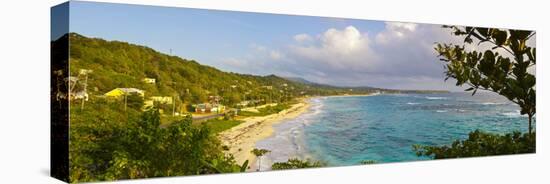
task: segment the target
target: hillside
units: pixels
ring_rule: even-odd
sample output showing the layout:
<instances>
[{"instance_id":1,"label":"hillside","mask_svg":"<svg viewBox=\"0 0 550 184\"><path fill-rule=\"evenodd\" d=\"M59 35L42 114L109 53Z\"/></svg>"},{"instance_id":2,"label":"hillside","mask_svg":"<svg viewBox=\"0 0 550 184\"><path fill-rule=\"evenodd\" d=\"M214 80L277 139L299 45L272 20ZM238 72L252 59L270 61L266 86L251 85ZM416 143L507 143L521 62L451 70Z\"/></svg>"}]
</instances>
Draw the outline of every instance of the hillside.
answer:
<instances>
[{"instance_id":1,"label":"hillside","mask_svg":"<svg viewBox=\"0 0 550 184\"><path fill-rule=\"evenodd\" d=\"M293 78L285 78L273 75L261 76L224 72L210 66L202 65L196 61L164 54L147 47L118 41L108 41L98 38L90 38L74 33L70 33L70 68L71 76L78 76L80 69L93 70L88 75L87 90L92 98L103 94L115 88L136 88L144 90L146 96L175 96L178 103L189 104L207 102L209 96L222 96L222 103L230 106L245 100L257 100L263 103L278 101L286 101L298 96L311 95L365 94L376 91L393 92L408 92L397 90L390 90L367 87L335 87L327 85L313 83L303 79ZM73 91L81 91L84 87L83 82L79 82ZM142 80L146 78L156 79L155 83L147 83ZM86 81L81 75L79 81Z\"/></svg>"},{"instance_id":2,"label":"hillside","mask_svg":"<svg viewBox=\"0 0 550 184\"><path fill-rule=\"evenodd\" d=\"M91 97L101 95L115 88L136 88L145 90L146 96L175 96L178 101L185 103L197 103L206 102L209 96L221 96L224 103L230 105L245 100L284 101L301 95L330 95L348 93L367 93L372 92L372 88L351 91L348 89L294 81L273 75L259 76L224 72L212 67L199 64L198 62L164 54L147 47L118 41L108 41L97 38L90 38L74 33L70 33L70 66L71 76L78 76L78 72L82 69L93 70L88 76L87 90ZM157 80L153 85L143 82L143 78L152 78ZM84 85L80 83L75 87L75 91L82 90ZM85 80L79 78L79 82Z\"/></svg>"}]
</instances>

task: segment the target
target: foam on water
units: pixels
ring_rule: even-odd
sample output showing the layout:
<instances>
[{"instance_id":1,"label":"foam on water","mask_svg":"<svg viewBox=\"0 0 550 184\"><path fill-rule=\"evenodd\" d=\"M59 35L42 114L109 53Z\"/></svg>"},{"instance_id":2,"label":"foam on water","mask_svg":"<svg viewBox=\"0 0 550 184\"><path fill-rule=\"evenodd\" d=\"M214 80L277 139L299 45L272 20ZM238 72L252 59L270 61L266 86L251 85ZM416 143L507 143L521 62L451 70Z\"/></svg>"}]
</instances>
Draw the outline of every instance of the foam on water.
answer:
<instances>
[{"instance_id":1,"label":"foam on water","mask_svg":"<svg viewBox=\"0 0 550 184\"><path fill-rule=\"evenodd\" d=\"M323 106L322 99L326 99L326 97L319 98L313 98L309 100L311 105L308 110L308 111L293 119L282 122L274 126L275 131L274 135L256 143L256 147L258 148L270 150L271 152L262 158L261 166L262 170L269 169L272 164L276 162L286 162L288 159L293 158L305 159L310 158L306 149L304 138L304 127L309 125L317 115L321 114L323 110Z\"/></svg>"},{"instance_id":2,"label":"foam on water","mask_svg":"<svg viewBox=\"0 0 550 184\"><path fill-rule=\"evenodd\" d=\"M429 96L425 97L426 99L433 100L444 100L449 98L445 97L432 97Z\"/></svg>"},{"instance_id":3,"label":"foam on water","mask_svg":"<svg viewBox=\"0 0 550 184\"><path fill-rule=\"evenodd\" d=\"M509 112L505 112L501 113L500 114L507 117L527 117L527 115L521 115L520 110L516 110L516 111Z\"/></svg>"},{"instance_id":4,"label":"foam on water","mask_svg":"<svg viewBox=\"0 0 550 184\"><path fill-rule=\"evenodd\" d=\"M505 133L517 130L526 131L524 116L520 115L518 106L495 94L478 93L474 97L467 93L451 93L434 96L422 94L410 94L346 97L324 97L311 99L311 105L308 111L294 119L283 122L274 126L275 132L273 136L257 142L256 147L273 151L262 159L262 170L269 168L273 162L283 162L291 158L309 158L322 161L331 166L356 165L365 160L374 160L378 162L392 162L428 159L423 157L417 157L411 148L413 144L434 145L450 144L453 140L466 138L468 133L476 129L497 133Z\"/></svg>"}]
</instances>

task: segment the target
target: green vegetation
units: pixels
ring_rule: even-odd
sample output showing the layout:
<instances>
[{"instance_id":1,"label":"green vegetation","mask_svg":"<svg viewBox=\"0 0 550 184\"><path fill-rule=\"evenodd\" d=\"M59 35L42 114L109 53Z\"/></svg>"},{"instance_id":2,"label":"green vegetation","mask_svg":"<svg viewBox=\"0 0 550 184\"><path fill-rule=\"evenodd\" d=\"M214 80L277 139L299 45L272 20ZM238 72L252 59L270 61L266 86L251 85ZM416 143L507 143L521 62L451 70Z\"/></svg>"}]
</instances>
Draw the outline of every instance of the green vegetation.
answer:
<instances>
[{"instance_id":1,"label":"green vegetation","mask_svg":"<svg viewBox=\"0 0 550 184\"><path fill-rule=\"evenodd\" d=\"M183 113L190 110L192 104L212 102L212 97L221 100L216 102L233 108L243 101L252 106L274 103L280 104L273 107L261 108L255 116L277 113L289 107L296 97L315 95L365 94L381 90L374 88L344 88L293 81L273 75L257 76L223 72L212 67L201 65L195 61L181 58L160 53L150 48L123 42L84 37L75 33L68 34L70 42L70 77L78 82L71 83L70 89L73 93L84 92L89 99L85 101L80 99L71 99L70 115L71 119L69 156L70 162L70 182L80 182L183 175L234 172L244 172L248 166L248 162L236 164L233 156L222 153L229 148L221 145L215 134L242 123L237 120L231 120L231 115L225 114L223 121L215 119L199 124L192 124L191 116L175 116L161 115L161 112L173 112ZM145 91L144 97L133 93L113 98L102 95L116 88L134 88ZM171 97L175 104L153 102L153 107L144 111L143 106L152 96ZM266 151L258 150L257 156L261 157Z\"/></svg>"},{"instance_id":2,"label":"green vegetation","mask_svg":"<svg viewBox=\"0 0 550 184\"><path fill-rule=\"evenodd\" d=\"M436 159L454 158L475 157L481 156L502 155L510 154L533 153L536 151L536 134L534 133L530 134L526 133L515 132L503 135L488 133L477 130L470 133L468 139L462 141L457 140L449 146L426 146L414 145L413 149L418 156L427 156Z\"/></svg>"},{"instance_id":3,"label":"green vegetation","mask_svg":"<svg viewBox=\"0 0 550 184\"><path fill-rule=\"evenodd\" d=\"M456 86L466 85L470 87L465 91L472 91L473 96L479 89L492 91L501 95L520 106L522 115L528 115L528 133L515 132L503 135L487 133L477 130L470 133L468 139L463 141L457 140L450 145L436 146L429 146L413 145L413 150L420 156L427 156L435 159L452 158L528 153L536 153L536 137L532 127L533 119L536 113L536 93L535 89L536 79L534 75L529 72L530 67L534 67L536 63L536 48L527 46L528 40L536 34L530 31L514 30L506 30L491 28L462 27L452 26L443 26L453 30L454 34L458 36L464 36L464 45L444 44L438 44L435 49L442 61L446 63L446 79L453 78L457 80ZM465 45L477 44L491 44L491 48L484 51L467 51Z\"/></svg>"},{"instance_id":4,"label":"green vegetation","mask_svg":"<svg viewBox=\"0 0 550 184\"><path fill-rule=\"evenodd\" d=\"M232 107L243 101L257 101L256 105L289 101L297 97L307 95L364 94L374 92L381 89L367 87L353 88L336 87L311 83L298 82L273 75L263 76L257 76L219 71L215 68L199 64L198 62L160 53L150 48L118 41L108 41L97 38L88 38L75 33L70 33L70 75L77 77L81 68L93 71L88 76L88 92L92 98L97 95L101 95L115 88L138 88L144 90L146 97L155 96L175 96L176 104L182 104L181 107L186 107L190 104L209 102L209 96L220 96L222 104ZM84 85L76 85L74 91L80 91L84 89ZM156 83L144 83L145 78L155 79Z\"/></svg>"},{"instance_id":5,"label":"green vegetation","mask_svg":"<svg viewBox=\"0 0 550 184\"><path fill-rule=\"evenodd\" d=\"M282 111L291 107L292 106L288 103L279 103L279 104L272 106L268 106L261 108L258 109L258 112L243 111L239 112L238 116L264 116L278 113Z\"/></svg>"},{"instance_id":6,"label":"green vegetation","mask_svg":"<svg viewBox=\"0 0 550 184\"><path fill-rule=\"evenodd\" d=\"M160 128L160 115L158 109L152 109L139 115L133 109L128 110L128 116L118 116L123 113L112 112L121 108L98 108L104 111L85 111L81 113L74 109L71 113L80 113L76 118L71 120L70 138L70 182L79 182L141 178L164 176L173 176L231 172L242 172L248 163L237 164L231 155L224 154L219 142L205 125L196 126L192 125L190 116L179 121L166 128ZM89 105L95 108L105 105L96 103ZM82 119L90 116L95 117L91 119Z\"/></svg>"},{"instance_id":7,"label":"green vegetation","mask_svg":"<svg viewBox=\"0 0 550 184\"><path fill-rule=\"evenodd\" d=\"M175 116L191 110L192 104L210 102L221 97L216 102L231 108L237 107L241 104L259 105L277 103L277 106L261 108L258 113L240 114L246 116L261 116L277 113L288 108L297 97L323 95L366 94L375 92L396 93L404 93L441 92L439 91L413 91L391 90L366 87L337 87L287 79L275 75L259 76L224 72L212 67L202 65L195 61L160 53L150 48L118 41L108 41L97 38L90 38L74 33L68 35L70 41L69 70L69 81L76 80L68 87L72 95L82 91L88 99L70 97L69 163L71 182L81 182L167 176L233 172L243 172L248 166L248 162L236 163L232 155L227 155L222 151L228 148L221 145L215 134L242 123L231 119L231 115L225 114L225 120L211 120L201 124L192 124L192 116ZM117 94L106 98L104 94L116 88L136 88L137 93L125 94L121 99ZM321 166L317 162L290 160L286 167L298 167ZM154 96L173 99L173 103L161 102L153 102L153 107L144 110L143 106ZM256 156L262 157L263 153Z\"/></svg>"},{"instance_id":8,"label":"green vegetation","mask_svg":"<svg viewBox=\"0 0 550 184\"><path fill-rule=\"evenodd\" d=\"M453 26L444 26L453 29L456 36L465 36L464 43L470 45L490 44L492 48L482 51L467 51L464 45L444 44L438 44L435 49L439 53L439 57L446 63L446 70L445 75L449 78L453 78L457 80L456 86L466 85L470 87L465 91L472 91L473 96L478 89L493 91L507 98L521 107L521 115L528 115L528 129L530 134L532 131L532 124L533 118L536 113L536 92L535 88L536 80L535 76L527 70L536 64L536 48L527 46L528 40L534 36L536 32L517 30L506 30L491 28L461 27Z\"/></svg>"},{"instance_id":9,"label":"green vegetation","mask_svg":"<svg viewBox=\"0 0 550 184\"><path fill-rule=\"evenodd\" d=\"M126 96L125 98L127 106L128 107L136 109L139 109L143 107L144 103L144 99L140 96L136 94L132 93L132 94Z\"/></svg>"},{"instance_id":10,"label":"green vegetation","mask_svg":"<svg viewBox=\"0 0 550 184\"><path fill-rule=\"evenodd\" d=\"M258 166L257 171L261 171L261 160L262 156L263 156L268 153L272 151L264 149L259 149L255 148L250 152L253 154L258 158Z\"/></svg>"},{"instance_id":11,"label":"green vegetation","mask_svg":"<svg viewBox=\"0 0 550 184\"><path fill-rule=\"evenodd\" d=\"M244 121L239 120L235 120L231 119L228 120L224 119L211 119L203 123L210 129L210 130L212 134L216 134L225 130L229 129L242 123Z\"/></svg>"},{"instance_id":12,"label":"green vegetation","mask_svg":"<svg viewBox=\"0 0 550 184\"><path fill-rule=\"evenodd\" d=\"M293 159L290 159L286 162L277 162L273 164L272 165L272 170L281 170L292 169L307 168L311 168L322 167L326 166L326 164L318 161L304 160L300 160L295 158L291 158Z\"/></svg>"},{"instance_id":13,"label":"green vegetation","mask_svg":"<svg viewBox=\"0 0 550 184\"><path fill-rule=\"evenodd\" d=\"M375 164L378 163L374 160L363 160L359 163L363 165Z\"/></svg>"}]
</instances>

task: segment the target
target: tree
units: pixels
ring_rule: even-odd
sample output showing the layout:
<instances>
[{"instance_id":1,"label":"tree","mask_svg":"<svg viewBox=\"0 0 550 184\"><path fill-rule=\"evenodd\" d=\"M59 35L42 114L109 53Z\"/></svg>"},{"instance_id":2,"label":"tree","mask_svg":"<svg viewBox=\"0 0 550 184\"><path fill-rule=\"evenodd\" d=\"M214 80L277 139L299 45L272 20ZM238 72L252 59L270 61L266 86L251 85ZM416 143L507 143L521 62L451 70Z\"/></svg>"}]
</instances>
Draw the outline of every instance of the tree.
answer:
<instances>
[{"instance_id":1,"label":"tree","mask_svg":"<svg viewBox=\"0 0 550 184\"><path fill-rule=\"evenodd\" d=\"M445 70L446 79L453 78L457 80L456 85L461 86L466 85L470 87L465 91L473 91L471 95L475 95L476 91L480 89L496 92L520 106L522 115L527 115L529 124L528 129L530 135L532 132L532 122L533 118L536 113L536 97L535 86L536 80L534 75L528 72L528 69L536 64L536 48L527 46L527 41L535 35L535 32L519 30L507 30L492 28L464 27L452 26L443 26L453 30L454 35L459 36L464 36L464 44L460 45L442 43L438 43L435 49L439 54L438 58L446 64ZM477 47L474 43L474 40L478 45L483 44L489 44L493 47L484 51L466 51L465 45Z\"/></svg>"},{"instance_id":2,"label":"tree","mask_svg":"<svg viewBox=\"0 0 550 184\"><path fill-rule=\"evenodd\" d=\"M251 151L252 155L253 153L257 158L258 156L258 167L257 171L260 171L261 169L261 157L266 154L270 152L271 152L271 151L264 149L258 149L256 148Z\"/></svg>"},{"instance_id":3,"label":"tree","mask_svg":"<svg viewBox=\"0 0 550 184\"><path fill-rule=\"evenodd\" d=\"M428 156L436 159L455 158L474 157L496 155L517 154L526 153L534 153L536 150L536 134L523 134L519 132L515 132L502 135L488 133L477 130L470 133L468 139L462 141L458 140L454 141L450 146L429 146L413 145L413 151L415 151L418 156Z\"/></svg>"},{"instance_id":4,"label":"tree","mask_svg":"<svg viewBox=\"0 0 550 184\"><path fill-rule=\"evenodd\" d=\"M126 94L125 98L127 106L135 109L139 109L143 107L144 103L144 101L143 97L136 93L131 93L127 95Z\"/></svg>"},{"instance_id":5,"label":"tree","mask_svg":"<svg viewBox=\"0 0 550 184\"><path fill-rule=\"evenodd\" d=\"M360 161L360 164L364 165L375 164L376 164L376 161L374 160L364 160Z\"/></svg>"},{"instance_id":6,"label":"tree","mask_svg":"<svg viewBox=\"0 0 550 184\"><path fill-rule=\"evenodd\" d=\"M293 158L291 159L290 159L286 162L277 162L272 165L272 169L275 170L298 169L301 168L309 168L322 167L327 165L323 163L318 161L305 160L305 161L294 158Z\"/></svg>"},{"instance_id":7,"label":"tree","mask_svg":"<svg viewBox=\"0 0 550 184\"><path fill-rule=\"evenodd\" d=\"M189 116L172 123L170 127L160 128L160 112L156 107L142 113L139 118L130 118L121 122L115 121L113 116L130 117L135 117L139 111L128 109L127 113L133 113L127 116L111 111L120 109L114 108L107 108L101 104L90 103L90 107L102 107L103 112L86 111L86 116L75 119L70 131L70 166L71 170L70 177L70 182L78 182L140 178L218 173L244 172L248 164L248 160L241 164L237 164L232 155L223 153L220 142L210 131L206 125L193 125L191 116ZM105 118L89 118L98 116L99 113ZM93 119L93 123L89 123L88 119ZM74 110L73 113L82 113Z\"/></svg>"},{"instance_id":8,"label":"tree","mask_svg":"<svg viewBox=\"0 0 550 184\"><path fill-rule=\"evenodd\" d=\"M235 92L230 92L232 93L228 93L228 102L227 100L228 105L233 106L241 101L241 95L240 97L239 93Z\"/></svg>"}]
</instances>

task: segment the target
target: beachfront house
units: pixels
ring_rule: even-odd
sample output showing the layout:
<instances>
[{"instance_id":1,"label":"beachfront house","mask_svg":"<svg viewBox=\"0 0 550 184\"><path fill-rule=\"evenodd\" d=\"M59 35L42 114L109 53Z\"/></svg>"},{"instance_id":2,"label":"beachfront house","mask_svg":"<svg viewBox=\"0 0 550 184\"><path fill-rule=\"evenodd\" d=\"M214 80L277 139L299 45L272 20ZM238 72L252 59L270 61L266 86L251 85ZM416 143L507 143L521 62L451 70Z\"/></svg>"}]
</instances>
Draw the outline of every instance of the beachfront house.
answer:
<instances>
[{"instance_id":1,"label":"beachfront house","mask_svg":"<svg viewBox=\"0 0 550 184\"><path fill-rule=\"evenodd\" d=\"M247 106L252 102L248 101L242 101L238 103L235 105L238 107L246 107Z\"/></svg>"},{"instance_id":2,"label":"beachfront house","mask_svg":"<svg viewBox=\"0 0 550 184\"><path fill-rule=\"evenodd\" d=\"M104 94L106 97L113 98L121 98L125 96L126 95L136 94L142 97L143 99L145 91L142 90L134 88L116 88Z\"/></svg>"},{"instance_id":3,"label":"beachfront house","mask_svg":"<svg viewBox=\"0 0 550 184\"><path fill-rule=\"evenodd\" d=\"M154 102L162 104L172 104L173 102L173 98L169 96L153 96L149 98Z\"/></svg>"},{"instance_id":4,"label":"beachfront house","mask_svg":"<svg viewBox=\"0 0 550 184\"><path fill-rule=\"evenodd\" d=\"M147 109L147 108L152 107L156 104L154 103L161 104L168 104L170 105L174 103L173 98L169 96L153 96L146 100L145 99L144 103L143 109Z\"/></svg>"},{"instance_id":5,"label":"beachfront house","mask_svg":"<svg viewBox=\"0 0 550 184\"><path fill-rule=\"evenodd\" d=\"M199 104L193 105L195 114L196 113L223 113L225 110L225 106L224 106L220 104L202 103L204 104Z\"/></svg>"},{"instance_id":6,"label":"beachfront house","mask_svg":"<svg viewBox=\"0 0 550 184\"><path fill-rule=\"evenodd\" d=\"M212 106L211 112L218 113L223 113L225 110L225 106L224 106L220 104L216 104Z\"/></svg>"},{"instance_id":7,"label":"beachfront house","mask_svg":"<svg viewBox=\"0 0 550 184\"><path fill-rule=\"evenodd\" d=\"M204 104L199 104L193 105L194 109L194 112L197 113L209 113L211 109L211 105L208 103L202 103Z\"/></svg>"},{"instance_id":8,"label":"beachfront house","mask_svg":"<svg viewBox=\"0 0 550 184\"><path fill-rule=\"evenodd\" d=\"M236 104L237 107L241 107L241 108L249 106L254 105L260 102L260 100L244 100L246 101L242 101Z\"/></svg>"}]
</instances>

